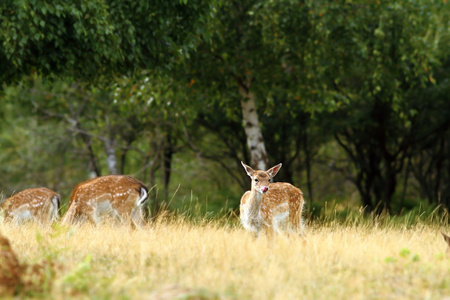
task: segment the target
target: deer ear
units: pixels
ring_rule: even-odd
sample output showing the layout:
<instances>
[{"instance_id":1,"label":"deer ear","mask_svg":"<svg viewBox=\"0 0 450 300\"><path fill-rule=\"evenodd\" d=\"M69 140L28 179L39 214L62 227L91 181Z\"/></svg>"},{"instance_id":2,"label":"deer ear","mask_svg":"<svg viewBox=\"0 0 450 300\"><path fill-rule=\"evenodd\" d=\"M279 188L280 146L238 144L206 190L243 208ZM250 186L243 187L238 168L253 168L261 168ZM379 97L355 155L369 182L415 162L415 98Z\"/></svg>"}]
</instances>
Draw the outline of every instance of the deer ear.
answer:
<instances>
[{"instance_id":1,"label":"deer ear","mask_svg":"<svg viewBox=\"0 0 450 300\"><path fill-rule=\"evenodd\" d=\"M248 175L248 176L252 177L255 171L249 166L245 164L241 161L242 166L243 166L246 171L246 172Z\"/></svg>"},{"instance_id":2,"label":"deer ear","mask_svg":"<svg viewBox=\"0 0 450 300\"><path fill-rule=\"evenodd\" d=\"M277 175L278 171L281 169L282 163L279 164L273 167L268 170L267 169L267 174L268 172L271 178L272 178Z\"/></svg>"},{"instance_id":3,"label":"deer ear","mask_svg":"<svg viewBox=\"0 0 450 300\"><path fill-rule=\"evenodd\" d=\"M443 236L445 241L446 241L450 248L450 236L446 235L445 233L441 232Z\"/></svg>"}]
</instances>

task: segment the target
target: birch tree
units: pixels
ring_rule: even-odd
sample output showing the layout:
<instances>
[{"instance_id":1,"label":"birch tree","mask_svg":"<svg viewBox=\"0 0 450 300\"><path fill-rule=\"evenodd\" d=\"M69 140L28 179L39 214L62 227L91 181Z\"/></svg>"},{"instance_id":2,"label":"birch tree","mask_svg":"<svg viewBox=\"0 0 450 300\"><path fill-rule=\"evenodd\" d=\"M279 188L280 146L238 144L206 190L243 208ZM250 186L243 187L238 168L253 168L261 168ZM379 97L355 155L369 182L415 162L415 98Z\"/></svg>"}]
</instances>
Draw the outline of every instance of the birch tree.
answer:
<instances>
[{"instance_id":1,"label":"birch tree","mask_svg":"<svg viewBox=\"0 0 450 300\"><path fill-rule=\"evenodd\" d=\"M232 98L237 99L241 107L243 129L245 130L250 156L249 164L259 169L267 169L267 154L258 117L258 102L265 100L257 93L262 83L258 72L264 66L269 66L274 64L263 49L259 28L252 25L250 12L257 1L240 2L236 1L228 1L218 7L212 22L207 25L203 35L199 36L197 51L188 58L186 63L188 67L184 73L188 82L192 82L191 89L206 95L204 101L228 101ZM221 94L226 96L217 99L213 92L206 90L211 87L219 89Z\"/></svg>"},{"instance_id":2,"label":"birch tree","mask_svg":"<svg viewBox=\"0 0 450 300\"><path fill-rule=\"evenodd\" d=\"M262 134L257 111L254 93L250 91L250 88L248 87L239 86L239 90L241 98L240 104L241 102L242 115L247 141L248 146L250 153L251 161L252 165L261 170L266 170L268 161L267 156L264 140Z\"/></svg>"},{"instance_id":3,"label":"birch tree","mask_svg":"<svg viewBox=\"0 0 450 300\"><path fill-rule=\"evenodd\" d=\"M295 106L303 109L308 112L332 110L339 105L340 100L326 98L318 93L322 88L319 75L325 71L316 65L319 60L315 55L317 46L313 35L316 21L309 12L315 9L314 3L309 1L294 2L290 1L236 1L228 1L217 7L214 17L198 38L197 51L189 56L180 73L185 74L185 80L198 99L205 102L218 101L224 107L237 100L240 104L243 130L245 131L248 149L250 154L249 164L260 169L267 169L268 156L263 127L271 127L270 123L262 124L260 114L271 114L273 106L266 103L282 96L288 101L295 100ZM210 91L213 87L219 91L219 96Z\"/></svg>"}]
</instances>

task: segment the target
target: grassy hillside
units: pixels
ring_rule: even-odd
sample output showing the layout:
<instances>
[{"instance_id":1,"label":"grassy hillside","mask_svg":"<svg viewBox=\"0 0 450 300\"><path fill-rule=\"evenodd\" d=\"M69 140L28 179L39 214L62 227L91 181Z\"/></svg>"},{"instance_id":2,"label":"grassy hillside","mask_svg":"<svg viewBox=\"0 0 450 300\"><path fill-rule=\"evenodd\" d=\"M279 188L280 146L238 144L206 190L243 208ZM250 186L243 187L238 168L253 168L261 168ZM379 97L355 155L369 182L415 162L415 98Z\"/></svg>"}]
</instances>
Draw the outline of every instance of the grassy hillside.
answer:
<instances>
[{"instance_id":1,"label":"grassy hillside","mask_svg":"<svg viewBox=\"0 0 450 300\"><path fill-rule=\"evenodd\" d=\"M278 237L270 247L265 237L255 240L233 220L211 221L187 221L180 217L164 217L142 230L133 230L127 227L117 227L105 226L96 228L88 225L70 228L44 228L34 225L18 227L6 224L0 224L0 233L8 238L21 263L38 264L44 269L36 280L42 280L38 288L29 283L25 293L30 296L58 299L76 298L119 299L443 299L450 296L450 259L445 256L446 246L440 232L440 227L419 222L411 226L397 222L373 222L357 220L340 223L329 220L309 226L307 239L296 237Z\"/></svg>"}]
</instances>

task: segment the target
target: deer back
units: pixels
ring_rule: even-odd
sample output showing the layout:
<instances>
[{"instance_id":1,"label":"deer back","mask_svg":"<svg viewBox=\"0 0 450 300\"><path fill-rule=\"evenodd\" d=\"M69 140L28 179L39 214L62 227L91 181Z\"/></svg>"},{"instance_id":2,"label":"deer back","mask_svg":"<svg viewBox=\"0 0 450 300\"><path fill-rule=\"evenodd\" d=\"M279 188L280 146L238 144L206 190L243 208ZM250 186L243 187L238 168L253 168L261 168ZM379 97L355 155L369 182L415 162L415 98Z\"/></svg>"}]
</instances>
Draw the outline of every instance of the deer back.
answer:
<instances>
[{"instance_id":1,"label":"deer back","mask_svg":"<svg viewBox=\"0 0 450 300\"><path fill-rule=\"evenodd\" d=\"M263 196L262 200L261 211L263 218L271 218L276 217L277 214L281 214L287 211L289 212L289 220L294 223L300 222L302 211L304 204L304 200L302 191L298 188L289 183L279 182L275 183L269 183L269 189Z\"/></svg>"},{"instance_id":2,"label":"deer back","mask_svg":"<svg viewBox=\"0 0 450 300\"><path fill-rule=\"evenodd\" d=\"M108 175L88 180L79 184L73 189L69 202L69 208L66 214L65 219L69 221L81 215L88 215L93 213L103 205L108 205L120 215L129 215L135 207L143 204L147 199L142 196L143 189L147 192L148 190L142 182L130 176L122 175Z\"/></svg>"},{"instance_id":3,"label":"deer back","mask_svg":"<svg viewBox=\"0 0 450 300\"><path fill-rule=\"evenodd\" d=\"M40 188L33 188L24 190L16 194L9 198L5 199L1 206L5 213L5 218L10 219L16 217L20 214L24 216L28 216L36 218L41 221L51 221L59 216L60 196L55 192L46 188L42 187Z\"/></svg>"}]
</instances>

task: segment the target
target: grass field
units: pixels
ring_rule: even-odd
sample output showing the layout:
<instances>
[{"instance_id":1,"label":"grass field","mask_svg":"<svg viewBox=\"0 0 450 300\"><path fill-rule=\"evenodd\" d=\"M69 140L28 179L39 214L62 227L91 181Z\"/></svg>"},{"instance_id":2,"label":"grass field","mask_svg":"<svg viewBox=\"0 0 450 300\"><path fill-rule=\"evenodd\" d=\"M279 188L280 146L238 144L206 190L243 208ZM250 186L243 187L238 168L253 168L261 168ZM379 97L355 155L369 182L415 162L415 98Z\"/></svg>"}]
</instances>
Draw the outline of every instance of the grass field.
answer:
<instances>
[{"instance_id":1,"label":"grass field","mask_svg":"<svg viewBox=\"0 0 450 300\"><path fill-rule=\"evenodd\" d=\"M410 225L394 222L357 221L340 223L329 220L309 225L306 242L303 238L279 236L270 247L265 237L255 240L235 221L188 221L180 217L171 218L165 217L141 230L124 227L101 226L96 228L89 225L67 228L61 227L45 228L35 225L17 226L0 224L0 233L8 238L21 263L42 265L40 288L32 287L15 297L38 297L48 299L307 299L450 299L450 259L445 256L446 246L440 233L441 227L420 222Z\"/></svg>"}]
</instances>

